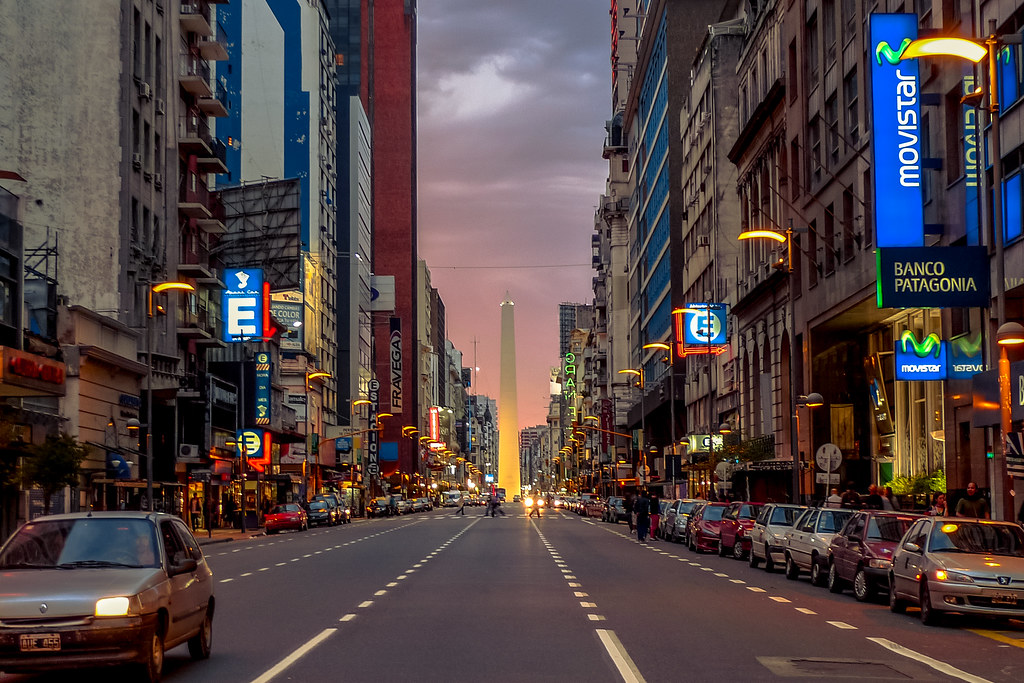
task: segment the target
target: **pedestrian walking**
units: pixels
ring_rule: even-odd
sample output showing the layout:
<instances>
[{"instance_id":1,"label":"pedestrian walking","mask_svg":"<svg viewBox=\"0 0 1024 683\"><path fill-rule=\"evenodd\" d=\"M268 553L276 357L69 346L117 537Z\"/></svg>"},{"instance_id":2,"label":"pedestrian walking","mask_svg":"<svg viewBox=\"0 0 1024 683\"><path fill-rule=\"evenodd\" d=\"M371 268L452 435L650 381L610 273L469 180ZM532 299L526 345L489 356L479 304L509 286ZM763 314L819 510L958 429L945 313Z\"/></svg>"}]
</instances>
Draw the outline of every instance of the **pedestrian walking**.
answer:
<instances>
[{"instance_id":1,"label":"pedestrian walking","mask_svg":"<svg viewBox=\"0 0 1024 683\"><path fill-rule=\"evenodd\" d=\"M194 534L198 529L202 520L202 502L199 496L195 495L192 499L190 505L191 526Z\"/></svg>"},{"instance_id":2,"label":"pedestrian walking","mask_svg":"<svg viewBox=\"0 0 1024 683\"><path fill-rule=\"evenodd\" d=\"M530 510L528 517L533 517L536 512L537 519L541 518L540 509L541 504L539 498L535 500L531 498L527 498L526 502Z\"/></svg>"},{"instance_id":3,"label":"pedestrian walking","mask_svg":"<svg viewBox=\"0 0 1024 683\"><path fill-rule=\"evenodd\" d=\"M459 505L457 510L454 514L456 515L461 514L465 517L465 508L467 499L466 496L461 496Z\"/></svg>"},{"instance_id":4,"label":"pedestrian walking","mask_svg":"<svg viewBox=\"0 0 1024 683\"><path fill-rule=\"evenodd\" d=\"M656 540L657 533L659 528L660 516L660 500L658 496L653 493L649 495L650 523L650 538L652 542Z\"/></svg>"},{"instance_id":5,"label":"pedestrian walking","mask_svg":"<svg viewBox=\"0 0 1024 683\"><path fill-rule=\"evenodd\" d=\"M901 508L899 501L894 494L891 486L886 486L882 495L883 510L899 511Z\"/></svg>"},{"instance_id":6,"label":"pedestrian walking","mask_svg":"<svg viewBox=\"0 0 1024 683\"><path fill-rule=\"evenodd\" d=\"M634 511L636 515L636 530L638 542L645 542L650 526L650 503L649 499L645 497L643 493L640 493L634 503Z\"/></svg>"},{"instance_id":7,"label":"pedestrian walking","mask_svg":"<svg viewBox=\"0 0 1024 683\"><path fill-rule=\"evenodd\" d=\"M208 535L208 538L212 538L212 531L214 526L213 521L214 516L213 511L214 506L213 501L209 498L204 498L204 518L206 521L206 527Z\"/></svg>"},{"instance_id":8,"label":"pedestrian walking","mask_svg":"<svg viewBox=\"0 0 1024 683\"><path fill-rule=\"evenodd\" d=\"M979 491L976 483L970 482L967 486L967 495L961 498L957 503L955 513L956 517L966 517L984 519L989 519L990 517L988 501L984 497Z\"/></svg>"}]
</instances>

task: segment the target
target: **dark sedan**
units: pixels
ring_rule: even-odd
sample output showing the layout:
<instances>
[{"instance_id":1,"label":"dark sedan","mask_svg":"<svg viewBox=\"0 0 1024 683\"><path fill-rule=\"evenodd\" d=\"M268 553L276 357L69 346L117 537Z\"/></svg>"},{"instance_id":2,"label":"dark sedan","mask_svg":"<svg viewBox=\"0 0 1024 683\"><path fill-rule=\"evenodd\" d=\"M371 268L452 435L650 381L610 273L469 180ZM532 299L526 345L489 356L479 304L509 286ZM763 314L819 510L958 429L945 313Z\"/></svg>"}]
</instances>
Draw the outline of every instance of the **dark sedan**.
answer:
<instances>
[{"instance_id":1,"label":"dark sedan","mask_svg":"<svg viewBox=\"0 0 1024 683\"><path fill-rule=\"evenodd\" d=\"M307 515L309 526L330 526L332 523L332 513L329 505L324 501L313 501L309 503Z\"/></svg>"},{"instance_id":2,"label":"dark sedan","mask_svg":"<svg viewBox=\"0 0 1024 683\"><path fill-rule=\"evenodd\" d=\"M620 521L628 521L628 514L625 509L624 505L624 501L623 497L613 496L606 499L604 510L602 514L602 521L613 523L617 523Z\"/></svg>"}]
</instances>

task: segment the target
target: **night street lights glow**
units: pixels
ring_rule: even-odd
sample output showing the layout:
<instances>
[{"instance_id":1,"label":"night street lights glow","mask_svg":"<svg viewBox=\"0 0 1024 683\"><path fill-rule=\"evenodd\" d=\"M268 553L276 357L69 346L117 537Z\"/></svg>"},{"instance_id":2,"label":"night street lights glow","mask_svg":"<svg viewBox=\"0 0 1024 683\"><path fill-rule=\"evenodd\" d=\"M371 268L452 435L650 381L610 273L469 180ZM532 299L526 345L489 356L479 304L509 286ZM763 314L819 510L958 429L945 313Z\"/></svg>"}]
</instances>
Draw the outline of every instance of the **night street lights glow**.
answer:
<instances>
[{"instance_id":1,"label":"night street lights glow","mask_svg":"<svg viewBox=\"0 0 1024 683\"><path fill-rule=\"evenodd\" d=\"M987 49L975 42L967 39L950 37L942 38L926 38L912 41L901 54L901 60L920 57L943 56L949 56L960 57L976 63L985 58L987 54Z\"/></svg>"}]
</instances>

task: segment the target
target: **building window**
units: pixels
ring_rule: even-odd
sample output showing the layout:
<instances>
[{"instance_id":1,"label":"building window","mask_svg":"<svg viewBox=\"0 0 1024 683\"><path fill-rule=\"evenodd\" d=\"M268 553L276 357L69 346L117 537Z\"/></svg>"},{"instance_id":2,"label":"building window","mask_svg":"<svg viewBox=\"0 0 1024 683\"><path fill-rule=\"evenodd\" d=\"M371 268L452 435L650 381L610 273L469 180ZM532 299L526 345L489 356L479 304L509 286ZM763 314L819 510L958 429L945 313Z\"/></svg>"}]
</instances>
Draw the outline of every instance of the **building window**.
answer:
<instances>
[{"instance_id":1,"label":"building window","mask_svg":"<svg viewBox=\"0 0 1024 683\"><path fill-rule=\"evenodd\" d=\"M817 15L813 14L806 25L805 42L806 89L808 93L817 87L819 76L819 39L817 19Z\"/></svg>"},{"instance_id":2,"label":"building window","mask_svg":"<svg viewBox=\"0 0 1024 683\"><path fill-rule=\"evenodd\" d=\"M858 107L858 88L856 66L844 77L843 86L844 99L845 103L846 125L847 137L850 144L855 145L859 144L860 137Z\"/></svg>"},{"instance_id":3,"label":"building window","mask_svg":"<svg viewBox=\"0 0 1024 683\"><path fill-rule=\"evenodd\" d=\"M789 44L788 53L788 68L787 72L792 75L799 73L799 64L797 58L797 48L795 39ZM798 88L796 83L788 83L789 87L790 101L792 102L796 100L798 96Z\"/></svg>"},{"instance_id":4,"label":"building window","mask_svg":"<svg viewBox=\"0 0 1024 683\"><path fill-rule=\"evenodd\" d=\"M825 117L828 163L830 168L834 168L838 165L840 144L839 146L840 137L838 129L838 101L834 92L825 103Z\"/></svg>"},{"instance_id":5,"label":"building window","mask_svg":"<svg viewBox=\"0 0 1024 683\"><path fill-rule=\"evenodd\" d=\"M917 0L917 11L919 18L919 28L931 28L932 10L932 0Z\"/></svg>"},{"instance_id":6,"label":"building window","mask_svg":"<svg viewBox=\"0 0 1024 683\"><path fill-rule=\"evenodd\" d=\"M816 116L809 124L808 128L809 138L808 149L807 172L808 175L806 184L809 189L815 187L821 180L821 122L820 118Z\"/></svg>"},{"instance_id":7,"label":"building window","mask_svg":"<svg viewBox=\"0 0 1024 683\"><path fill-rule=\"evenodd\" d=\"M790 158L791 166L789 179L791 180L792 184L791 199L795 200L799 198L801 185L800 178L800 173L799 160L801 156L799 149L799 138L794 138L791 143Z\"/></svg>"},{"instance_id":8,"label":"building window","mask_svg":"<svg viewBox=\"0 0 1024 683\"><path fill-rule=\"evenodd\" d=\"M833 273L835 269L835 226L834 205L830 204L825 207L825 213L823 218L823 262L825 275L829 275ZM818 261L822 261L820 257Z\"/></svg>"},{"instance_id":9,"label":"building window","mask_svg":"<svg viewBox=\"0 0 1024 683\"><path fill-rule=\"evenodd\" d=\"M845 261L850 261L854 256L854 222L855 218L853 214L854 208L854 201L852 192L848 189L844 189L842 197L843 208L842 243L842 256Z\"/></svg>"},{"instance_id":10,"label":"building window","mask_svg":"<svg viewBox=\"0 0 1024 683\"><path fill-rule=\"evenodd\" d=\"M857 20L857 0L842 0L841 7L841 15L844 20L844 44L848 42L854 38L856 34Z\"/></svg>"},{"instance_id":11,"label":"building window","mask_svg":"<svg viewBox=\"0 0 1024 683\"><path fill-rule=\"evenodd\" d=\"M808 287L810 288L817 285L819 277L819 269L822 265L816 261L818 246L818 235L816 221L811 221L808 232L808 253L813 262L808 270Z\"/></svg>"},{"instance_id":12,"label":"building window","mask_svg":"<svg viewBox=\"0 0 1024 683\"><path fill-rule=\"evenodd\" d=\"M836 29L835 0L823 0L822 5L824 38L825 56L825 63L826 69L833 65L836 59Z\"/></svg>"}]
</instances>

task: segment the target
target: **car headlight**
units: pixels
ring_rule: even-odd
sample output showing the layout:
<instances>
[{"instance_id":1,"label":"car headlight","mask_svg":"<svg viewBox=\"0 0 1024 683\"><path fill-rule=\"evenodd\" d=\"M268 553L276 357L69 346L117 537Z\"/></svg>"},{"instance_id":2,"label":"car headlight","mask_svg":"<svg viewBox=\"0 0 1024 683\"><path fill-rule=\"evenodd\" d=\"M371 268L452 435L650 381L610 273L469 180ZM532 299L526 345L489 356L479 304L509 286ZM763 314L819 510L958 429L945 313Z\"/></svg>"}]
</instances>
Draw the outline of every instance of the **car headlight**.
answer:
<instances>
[{"instance_id":1,"label":"car headlight","mask_svg":"<svg viewBox=\"0 0 1024 683\"><path fill-rule=\"evenodd\" d=\"M954 572L950 572L939 569L935 571L934 576L936 580L945 582L966 583L970 584L974 582L973 578L965 574Z\"/></svg>"},{"instance_id":2,"label":"car headlight","mask_svg":"<svg viewBox=\"0 0 1024 683\"><path fill-rule=\"evenodd\" d=\"M132 608L135 601L131 598L123 596L117 596L98 599L95 605L94 614L97 617L114 617L127 616L133 611Z\"/></svg>"},{"instance_id":3,"label":"car headlight","mask_svg":"<svg viewBox=\"0 0 1024 683\"><path fill-rule=\"evenodd\" d=\"M869 567L877 569L888 569L892 567L892 564L891 560L875 558L873 559L869 559L868 564Z\"/></svg>"}]
</instances>

